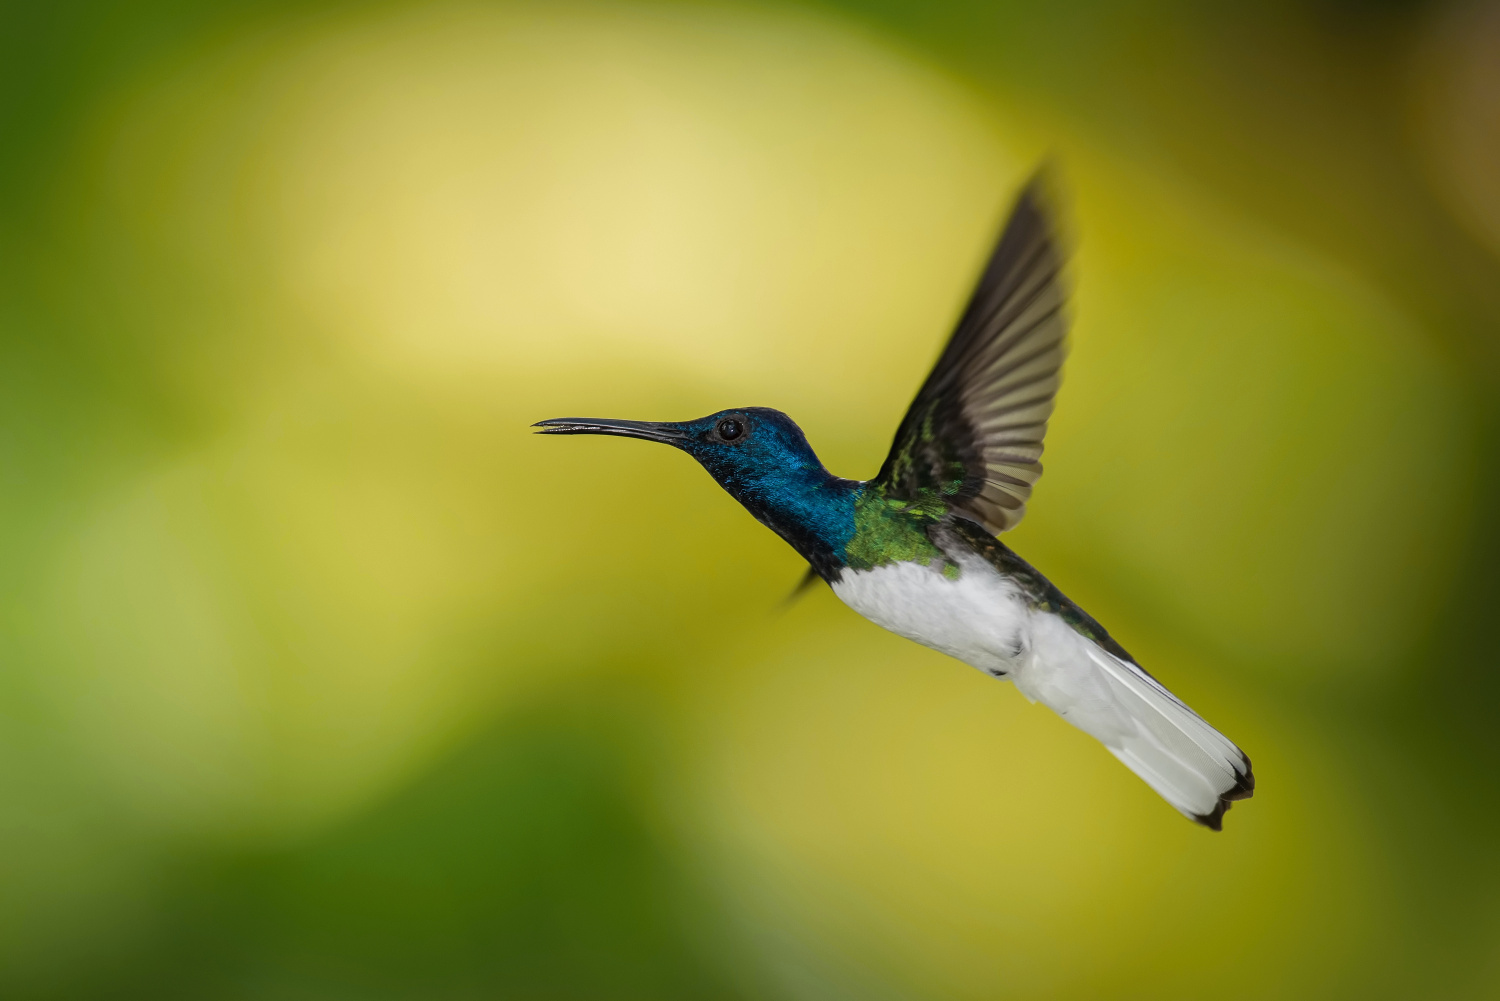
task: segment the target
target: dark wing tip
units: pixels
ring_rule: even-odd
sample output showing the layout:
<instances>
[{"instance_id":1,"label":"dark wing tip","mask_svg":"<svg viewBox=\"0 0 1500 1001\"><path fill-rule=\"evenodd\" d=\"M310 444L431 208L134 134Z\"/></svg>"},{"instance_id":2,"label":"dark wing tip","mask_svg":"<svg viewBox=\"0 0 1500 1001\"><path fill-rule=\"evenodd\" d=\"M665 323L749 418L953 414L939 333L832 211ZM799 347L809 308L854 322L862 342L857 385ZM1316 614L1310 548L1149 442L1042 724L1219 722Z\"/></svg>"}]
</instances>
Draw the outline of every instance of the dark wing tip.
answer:
<instances>
[{"instance_id":1,"label":"dark wing tip","mask_svg":"<svg viewBox=\"0 0 1500 1001\"><path fill-rule=\"evenodd\" d=\"M1047 210L1050 218L1057 219L1062 205L1068 203L1064 196L1067 188L1059 156L1054 152L1044 157L1033 172L1024 190Z\"/></svg>"},{"instance_id":2,"label":"dark wing tip","mask_svg":"<svg viewBox=\"0 0 1500 1001\"><path fill-rule=\"evenodd\" d=\"M1235 785L1221 795L1214 809L1210 813L1192 816L1194 821L1214 831L1221 831L1224 814L1230 809L1234 802L1251 798L1254 792L1255 781L1250 759L1242 754L1244 769L1243 773L1238 773Z\"/></svg>"},{"instance_id":3,"label":"dark wing tip","mask_svg":"<svg viewBox=\"0 0 1500 1001\"><path fill-rule=\"evenodd\" d=\"M1072 245L1068 238L1071 234L1070 220L1064 207L1070 203L1066 196L1067 188L1059 161L1055 155L1049 155L1038 166L1030 176L1017 199L1017 208L1024 207L1046 221L1048 230L1054 242L1065 248Z\"/></svg>"}]
</instances>

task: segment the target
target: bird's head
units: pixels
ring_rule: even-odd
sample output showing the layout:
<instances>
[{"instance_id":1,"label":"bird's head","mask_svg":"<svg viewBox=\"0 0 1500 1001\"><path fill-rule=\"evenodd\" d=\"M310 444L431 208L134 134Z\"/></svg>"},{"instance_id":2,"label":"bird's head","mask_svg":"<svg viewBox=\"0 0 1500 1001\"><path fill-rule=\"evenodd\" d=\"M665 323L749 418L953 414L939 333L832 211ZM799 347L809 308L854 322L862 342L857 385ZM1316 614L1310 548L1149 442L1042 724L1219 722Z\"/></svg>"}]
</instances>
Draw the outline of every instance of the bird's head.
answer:
<instances>
[{"instance_id":1,"label":"bird's head","mask_svg":"<svg viewBox=\"0 0 1500 1001\"><path fill-rule=\"evenodd\" d=\"M834 568L833 557L854 533L852 499L861 484L832 476L824 468L798 426L785 414L769 408L750 407L727 410L696 420L684 422L650 422L585 419L557 419L538 422L539 433L555 435L592 434L637 438L672 445L694 456L721 486L762 522L782 536L816 567Z\"/></svg>"},{"instance_id":2,"label":"bird's head","mask_svg":"<svg viewBox=\"0 0 1500 1001\"><path fill-rule=\"evenodd\" d=\"M538 422L539 433L555 435L593 434L636 438L672 445L694 456L719 483L744 502L783 486L814 477L828 476L799 427L784 413L769 408L753 407L727 410L688 422L651 422L591 419L555 419Z\"/></svg>"}]
</instances>

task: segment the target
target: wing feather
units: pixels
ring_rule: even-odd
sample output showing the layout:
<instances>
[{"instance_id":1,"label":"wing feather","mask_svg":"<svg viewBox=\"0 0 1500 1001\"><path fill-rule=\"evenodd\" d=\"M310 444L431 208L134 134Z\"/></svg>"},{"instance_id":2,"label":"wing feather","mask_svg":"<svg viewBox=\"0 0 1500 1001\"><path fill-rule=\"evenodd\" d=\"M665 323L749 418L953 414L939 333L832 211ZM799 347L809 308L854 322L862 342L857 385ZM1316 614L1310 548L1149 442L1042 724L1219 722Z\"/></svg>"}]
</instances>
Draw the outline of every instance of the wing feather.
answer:
<instances>
[{"instance_id":1,"label":"wing feather","mask_svg":"<svg viewBox=\"0 0 1500 1001\"><path fill-rule=\"evenodd\" d=\"M1048 208L1046 175L1040 172L1023 190L961 318L937 362L899 426L893 446L873 484L887 496L917 502L941 498L997 534L1016 526L1042 470L1039 461L1065 355L1067 327L1064 257Z\"/></svg>"}]
</instances>

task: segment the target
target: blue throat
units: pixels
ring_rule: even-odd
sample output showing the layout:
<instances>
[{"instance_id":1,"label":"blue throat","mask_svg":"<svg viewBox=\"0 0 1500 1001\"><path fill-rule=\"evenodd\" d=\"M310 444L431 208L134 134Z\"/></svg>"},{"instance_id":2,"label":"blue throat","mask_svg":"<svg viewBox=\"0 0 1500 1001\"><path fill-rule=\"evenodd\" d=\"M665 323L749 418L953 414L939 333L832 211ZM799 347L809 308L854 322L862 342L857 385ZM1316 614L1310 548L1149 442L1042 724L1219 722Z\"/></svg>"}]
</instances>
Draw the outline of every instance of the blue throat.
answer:
<instances>
[{"instance_id":1,"label":"blue throat","mask_svg":"<svg viewBox=\"0 0 1500 1001\"><path fill-rule=\"evenodd\" d=\"M855 535L855 503L864 491L863 483L833 476L819 464L815 469L769 470L762 475L737 473L715 479L756 518L783 538L825 577L834 577L846 565L845 548Z\"/></svg>"}]
</instances>

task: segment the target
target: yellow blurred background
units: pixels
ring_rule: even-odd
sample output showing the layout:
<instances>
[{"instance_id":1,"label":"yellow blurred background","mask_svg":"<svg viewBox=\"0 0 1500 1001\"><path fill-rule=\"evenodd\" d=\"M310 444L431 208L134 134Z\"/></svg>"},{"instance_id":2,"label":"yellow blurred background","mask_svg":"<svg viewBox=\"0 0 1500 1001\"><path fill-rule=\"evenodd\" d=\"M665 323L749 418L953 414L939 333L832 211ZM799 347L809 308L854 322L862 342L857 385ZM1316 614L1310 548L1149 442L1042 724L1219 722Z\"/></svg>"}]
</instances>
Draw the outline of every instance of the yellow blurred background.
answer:
<instances>
[{"instance_id":1,"label":"yellow blurred background","mask_svg":"<svg viewBox=\"0 0 1500 1001\"><path fill-rule=\"evenodd\" d=\"M770 1001L1500 997L1498 564L1500 421L1500 2L1287 0L1250 9L1173 0L485 3L66 0L0 4L0 998L13 999L766 999ZM952 322L1016 187L1047 156L1064 169L1077 239L1074 347L1031 515L1008 540L1254 758L1260 788L1216 836L1187 823L1087 737L992 679L868 625L822 588L785 609L800 561L683 455L635 442L533 437L530 422L563 415L682 420L736 405L790 412L836 474L868 478Z\"/></svg>"}]
</instances>

